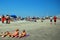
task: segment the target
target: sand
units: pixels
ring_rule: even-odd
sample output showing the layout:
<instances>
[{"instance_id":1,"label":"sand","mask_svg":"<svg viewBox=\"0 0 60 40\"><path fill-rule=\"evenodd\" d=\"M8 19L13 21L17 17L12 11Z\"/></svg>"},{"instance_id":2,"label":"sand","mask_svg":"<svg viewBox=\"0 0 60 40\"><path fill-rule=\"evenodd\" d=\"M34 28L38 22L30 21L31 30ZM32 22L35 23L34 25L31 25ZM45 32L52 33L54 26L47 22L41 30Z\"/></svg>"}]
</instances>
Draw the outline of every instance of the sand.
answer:
<instances>
[{"instance_id":1,"label":"sand","mask_svg":"<svg viewBox=\"0 0 60 40\"><path fill-rule=\"evenodd\" d=\"M51 25L49 20L44 20L44 22L41 22L41 20L37 20L37 22L33 22L25 21L18 21L12 22L9 24L4 23L3 25L0 21L0 32L4 32L8 30L9 31L13 33L15 30L16 29L18 28L20 31L18 32L20 32L25 29L26 31L30 36L22 38L14 38L6 37L4 38L0 37L0 40L60 40L60 20L57 20L57 24L55 25L53 21Z\"/></svg>"}]
</instances>

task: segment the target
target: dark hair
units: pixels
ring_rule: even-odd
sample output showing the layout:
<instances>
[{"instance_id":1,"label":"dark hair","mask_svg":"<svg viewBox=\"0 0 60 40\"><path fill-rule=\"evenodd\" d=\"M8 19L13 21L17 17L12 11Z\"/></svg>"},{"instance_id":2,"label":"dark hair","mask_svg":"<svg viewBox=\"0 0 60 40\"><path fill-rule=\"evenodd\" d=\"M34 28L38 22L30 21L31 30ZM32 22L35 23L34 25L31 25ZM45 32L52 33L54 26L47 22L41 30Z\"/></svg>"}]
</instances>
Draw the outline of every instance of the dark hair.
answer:
<instances>
[{"instance_id":1,"label":"dark hair","mask_svg":"<svg viewBox=\"0 0 60 40\"><path fill-rule=\"evenodd\" d=\"M19 29L16 29L16 31L19 31Z\"/></svg>"},{"instance_id":2,"label":"dark hair","mask_svg":"<svg viewBox=\"0 0 60 40\"><path fill-rule=\"evenodd\" d=\"M22 31L25 32L25 30Z\"/></svg>"},{"instance_id":3,"label":"dark hair","mask_svg":"<svg viewBox=\"0 0 60 40\"><path fill-rule=\"evenodd\" d=\"M3 18L6 16L2 15L2 19Z\"/></svg>"}]
</instances>

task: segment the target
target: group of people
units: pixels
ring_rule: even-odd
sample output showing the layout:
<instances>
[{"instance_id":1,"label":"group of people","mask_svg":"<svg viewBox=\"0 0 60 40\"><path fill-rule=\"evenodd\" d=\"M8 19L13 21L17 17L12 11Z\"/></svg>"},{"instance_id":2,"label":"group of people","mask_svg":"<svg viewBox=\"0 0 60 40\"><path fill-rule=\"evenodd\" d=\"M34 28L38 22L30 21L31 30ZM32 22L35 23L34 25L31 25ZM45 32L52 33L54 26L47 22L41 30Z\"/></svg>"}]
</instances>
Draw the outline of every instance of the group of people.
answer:
<instances>
[{"instance_id":1,"label":"group of people","mask_svg":"<svg viewBox=\"0 0 60 40\"><path fill-rule=\"evenodd\" d=\"M10 37L14 38L12 37L17 37L21 38L26 36L26 31L24 29L19 35L19 29L16 29L15 32L11 33L8 31L4 32L3 34L3 31L0 35L2 37L6 37L6 36Z\"/></svg>"},{"instance_id":2,"label":"group of people","mask_svg":"<svg viewBox=\"0 0 60 40\"><path fill-rule=\"evenodd\" d=\"M50 24L52 24L53 19L54 21L55 26L56 25L57 17L56 16L48 18L50 20ZM41 22L43 22L43 20L45 19L41 18Z\"/></svg>"},{"instance_id":3,"label":"group of people","mask_svg":"<svg viewBox=\"0 0 60 40\"><path fill-rule=\"evenodd\" d=\"M3 14L1 20L3 24L5 20L7 25L8 24L10 23L10 16L8 15L4 16Z\"/></svg>"},{"instance_id":4,"label":"group of people","mask_svg":"<svg viewBox=\"0 0 60 40\"><path fill-rule=\"evenodd\" d=\"M54 17L50 17L50 24L52 24L52 20L54 20L54 24L56 24L57 17L55 15Z\"/></svg>"}]
</instances>

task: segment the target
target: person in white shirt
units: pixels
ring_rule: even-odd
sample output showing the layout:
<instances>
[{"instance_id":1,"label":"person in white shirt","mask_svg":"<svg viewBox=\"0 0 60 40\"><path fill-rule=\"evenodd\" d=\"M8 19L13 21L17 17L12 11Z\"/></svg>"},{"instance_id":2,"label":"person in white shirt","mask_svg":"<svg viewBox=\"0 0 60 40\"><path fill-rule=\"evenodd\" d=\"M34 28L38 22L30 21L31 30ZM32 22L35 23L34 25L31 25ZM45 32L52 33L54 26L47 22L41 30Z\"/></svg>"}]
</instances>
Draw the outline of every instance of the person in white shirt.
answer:
<instances>
[{"instance_id":1,"label":"person in white shirt","mask_svg":"<svg viewBox=\"0 0 60 40\"><path fill-rule=\"evenodd\" d=\"M10 22L10 18L8 14L6 17L6 23L9 24Z\"/></svg>"},{"instance_id":2,"label":"person in white shirt","mask_svg":"<svg viewBox=\"0 0 60 40\"><path fill-rule=\"evenodd\" d=\"M0 17L0 22L1 20L1 15Z\"/></svg>"},{"instance_id":3,"label":"person in white shirt","mask_svg":"<svg viewBox=\"0 0 60 40\"><path fill-rule=\"evenodd\" d=\"M52 24L53 17L50 17L50 24Z\"/></svg>"}]
</instances>

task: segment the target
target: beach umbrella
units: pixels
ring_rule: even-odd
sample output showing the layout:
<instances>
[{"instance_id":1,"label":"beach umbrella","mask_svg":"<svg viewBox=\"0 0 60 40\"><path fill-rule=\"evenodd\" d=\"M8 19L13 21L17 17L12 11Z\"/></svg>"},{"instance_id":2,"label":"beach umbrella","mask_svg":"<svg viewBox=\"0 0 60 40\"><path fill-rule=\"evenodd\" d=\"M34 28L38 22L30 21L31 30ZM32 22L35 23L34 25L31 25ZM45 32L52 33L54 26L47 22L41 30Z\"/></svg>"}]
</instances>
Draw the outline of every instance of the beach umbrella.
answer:
<instances>
[{"instance_id":1,"label":"beach umbrella","mask_svg":"<svg viewBox=\"0 0 60 40\"><path fill-rule=\"evenodd\" d=\"M17 18L17 16L15 15L10 15L10 17Z\"/></svg>"}]
</instances>

